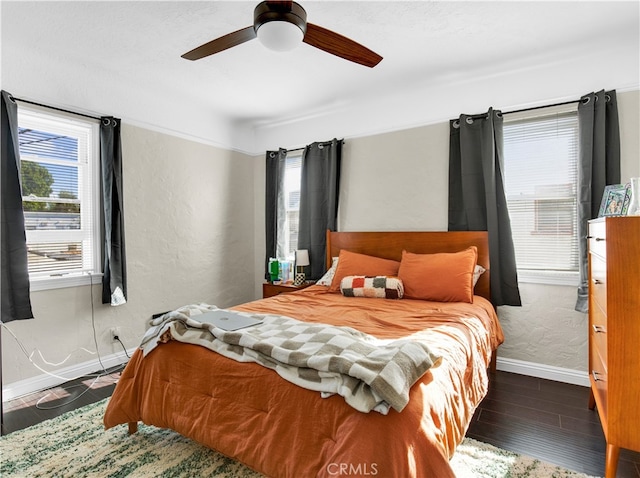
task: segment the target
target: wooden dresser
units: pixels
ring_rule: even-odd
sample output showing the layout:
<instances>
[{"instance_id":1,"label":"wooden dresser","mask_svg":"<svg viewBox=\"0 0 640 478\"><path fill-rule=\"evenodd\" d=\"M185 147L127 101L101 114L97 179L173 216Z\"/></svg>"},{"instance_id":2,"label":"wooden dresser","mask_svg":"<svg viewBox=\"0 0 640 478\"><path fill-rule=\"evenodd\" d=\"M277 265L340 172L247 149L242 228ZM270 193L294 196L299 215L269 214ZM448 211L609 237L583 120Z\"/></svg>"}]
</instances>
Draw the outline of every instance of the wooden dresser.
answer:
<instances>
[{"instance_id":1,"label":"wooden dresser","mask_svg":"<svg viewBox=\"0 0 640 478\"><path fill-rule=\"evenodd\" d=\"M595 219L589 222L588 230L589 258L589 363L591 390L589 405L592 410L596 405L607 442L606 451L605 478L615 478L620 447L640 451L640 216L628 217L610 217Z\"/></svg>"}]
</instances>

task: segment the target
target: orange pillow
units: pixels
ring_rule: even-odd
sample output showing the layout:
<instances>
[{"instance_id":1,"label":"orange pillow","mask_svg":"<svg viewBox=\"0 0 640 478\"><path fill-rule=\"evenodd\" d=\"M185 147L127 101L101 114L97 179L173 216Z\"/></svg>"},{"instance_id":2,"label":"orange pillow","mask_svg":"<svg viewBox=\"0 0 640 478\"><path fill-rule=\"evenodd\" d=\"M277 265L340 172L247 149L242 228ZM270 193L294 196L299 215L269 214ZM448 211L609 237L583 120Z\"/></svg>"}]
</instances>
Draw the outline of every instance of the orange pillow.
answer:
<instances>
[{"instance_id":1,"label":"orange pillow","mask_svg":"<svg viewBox=\"0 0 640 478\"><path fill-rule=\"evenodd\" d=\"M329 291L334 292L339 291L341 282L344 277L351 276L397 276L400 263L397 261L352 252L345 250L341 250L339 255L338 264Z\"/></svg>"},{"instance_id":2,"label":"orange pillow","mask_svg":"<svg viewBox=\"0 0 640 478\"><path fill-rule=\"evenodd\" d=\"M405 292L404 298L420 299L443 302L473 302L473 274L477 259L477 249L474 245L462 251L453 253L417 254L403 251L401 264L397 275L403 283Z\"/></svg>"}]
</instances>

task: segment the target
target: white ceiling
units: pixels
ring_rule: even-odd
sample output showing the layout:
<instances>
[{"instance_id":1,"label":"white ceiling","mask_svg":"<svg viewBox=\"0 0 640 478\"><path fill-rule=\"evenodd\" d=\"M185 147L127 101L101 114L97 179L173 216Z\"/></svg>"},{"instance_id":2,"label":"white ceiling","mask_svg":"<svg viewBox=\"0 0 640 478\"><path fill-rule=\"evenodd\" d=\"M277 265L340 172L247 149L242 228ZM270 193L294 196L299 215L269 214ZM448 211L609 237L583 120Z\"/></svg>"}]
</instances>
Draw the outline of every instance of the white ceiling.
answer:
<instances>
[{"instance_id":1,"label":"white ceiling","mask_svg":"<svg viewBox=\"0 0 640 478\"><path fill-rule=\"evenodd\" d=\"M553 2L415 1L411 2L301 1L309 21L360 42L385 58L372 70L302 44L293 52L277 53L265 49L257 39L193 63L179 55L211 39L252 24L256 2L117 1L13 2L2 0L2 73L3 87L16 95L106 113L205 139L229 148L263 151L269 135L285 142L291 124L311 125L314 119L323 118L324 126L315 128L315 134L356 135L425 123L478 108L518 106L605 88L636 89L639 83L639 2L583 1ZM304 134L293 133L288 141L306 141ZM326 124L339 125L342 117L344 125L335 132ZM483 88L488 80L498 87ZM549 75L558 77L548 87ZM521 78L535 78L523 85Z\"/></svg>"}]
</instances>

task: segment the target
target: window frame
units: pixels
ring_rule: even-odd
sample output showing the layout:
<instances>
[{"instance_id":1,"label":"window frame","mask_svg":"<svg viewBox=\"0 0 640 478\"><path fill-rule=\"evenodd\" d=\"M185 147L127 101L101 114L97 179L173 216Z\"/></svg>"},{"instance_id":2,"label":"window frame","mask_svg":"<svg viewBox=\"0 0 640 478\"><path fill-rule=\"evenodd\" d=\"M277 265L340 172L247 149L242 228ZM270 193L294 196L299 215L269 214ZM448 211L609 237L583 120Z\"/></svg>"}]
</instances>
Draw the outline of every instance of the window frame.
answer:
<instances>
[{"instance_id":1,"label":"window frame","mask_svg":"<svg viewBox=\"0 0 640 478\"><path fill-rule=\"evenodd\" d=\"M277 203L282 205L283 209L276 212L279 218L278 222L282 221L281 229L279 228L277 236L277 257L282 260L295 261L295 251L297 248L297 242L295 247L291 248L291 238L292 234L290 217L292 212L298 212L298 225L299 223L299 208L300 204L298 196L298 208L291 207L290 198L291 193L296 191L301 192L301 174L303 158L303 150L296 150L292 152L287 152L285 159L285 165L283 169L282 188L281 194L283 195L283 200ZM297 188L288 188L287 173L294 167L287 167L289 161L299 164L300 176ZM296 233L296 242L298 236Z\"/></svg>"},{"instance_id":2,"label":"window frame","mask_svg":"<svg viewBox=\"0 0 640 478\"><path fill-rule=\"evenodd\" d=\"M517 271L518 275L518 281L521 283L529 283L551 285L574 286L578 286L580 282L580 275L579 270L572 271L527 269L518 267ZM540 119L541 120L555 114L561 115L570 113L577 115L577 105L573 104L560 105L540 108L509 114L504 117L503 127L512 122ZM572 233L577 242L578 230ZM576 195L578 190L576 177ZM537 210L536 215L535 221L537 221ZM541 232L541 234L546 234L546 232Z\"/></svg>"},{"instance_id":3,"label":"window frame","mask_svg":"<svg viewBox=\"0 0 640 478\"><path fill-rule=\"evenodd\" d=\"M85 136L87 141L86 148L86 171L83 175L78 167L78 193L81 204L81 224L92 223L91 230L88 234L82 230L36 231L25 230L27 242L54 241L66 236L69 241L88 240L91 251L91 259L84 263L81 270L66 272L58 276L56 272L47 274L29 272L30 291L39 291L71 287L90 285L98 282L93 279L102 277L101 214L101 205L99 120L81 118L68 114L33 105L21 105L18 109L18 124L21 129L25 127L55 133L56 129L73 130L77 131L79 136ZM38 164L47 163L56 164L56 159L42 161L34 161ZM86 188L82 183L89 182L88 193L85 193ZM23 159L21 154L21 165Z\"/></svg>"}]
</instances>

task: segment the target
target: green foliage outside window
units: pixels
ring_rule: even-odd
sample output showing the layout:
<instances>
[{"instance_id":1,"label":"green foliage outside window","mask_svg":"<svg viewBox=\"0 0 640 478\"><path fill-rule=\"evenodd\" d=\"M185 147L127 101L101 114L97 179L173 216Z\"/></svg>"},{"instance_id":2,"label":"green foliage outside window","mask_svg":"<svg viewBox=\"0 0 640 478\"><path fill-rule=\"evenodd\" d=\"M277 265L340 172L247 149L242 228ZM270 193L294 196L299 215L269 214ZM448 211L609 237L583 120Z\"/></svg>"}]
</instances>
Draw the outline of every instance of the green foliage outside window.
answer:
<instances>
[{"instance_id":1,"label":"green foliage outside window","mask_svg":"<svg viewBox=\"0 0 640 478\"><path fill-rule=\"evenodd\" d=\"M50 171L44 166L35 162L29 161L22 161L21 165L22 185L22 192L24 197L50 198L52 191L52 186L54 182L54 178ZM37 201L23 201L23 211L36 212L46 211L51 212L80 213L80 204L74 203L64 203ZM68 191L60 191L57 198L74 200L78 197L73 193Z\"/></svg>"}]
</instances>

